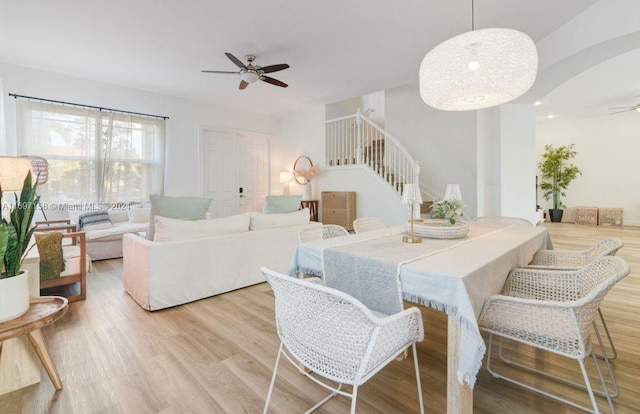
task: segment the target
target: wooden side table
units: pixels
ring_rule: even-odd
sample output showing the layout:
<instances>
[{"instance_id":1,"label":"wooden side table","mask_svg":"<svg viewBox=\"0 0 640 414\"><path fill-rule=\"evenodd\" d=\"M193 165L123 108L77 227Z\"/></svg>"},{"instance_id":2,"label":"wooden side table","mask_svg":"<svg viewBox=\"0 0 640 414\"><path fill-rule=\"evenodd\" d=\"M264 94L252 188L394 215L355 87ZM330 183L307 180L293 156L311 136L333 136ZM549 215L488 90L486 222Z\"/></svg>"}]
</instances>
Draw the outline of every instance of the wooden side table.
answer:
<instances>
[{"instance_id":1,"label":"wooden side table","mask_svg":"<svg viewBox=\"0 0 640 414\"><path fill-rule=\"evenodd\" d=\"M56 389L59 390L63 388L63 384L51 357L41 332L42 328L56 321L65 315L68 310L67 298L54 296L46 296L31 299L31 303L28 311L20 317L0 324L0 382L3 386L0 390L0 395L22 388L19 384L15 384L13 380L16 372L24 368L20 362L3 356L3 343L7 344L26 335ZM10 357L12 353L4 352Z\"/></svg>"},{"instance_id":2,"label":"wooden side table","mask_svg":"<svg viewBox=\"0 0 640 414\"><path fill-rule=\"evenodd\" d=\"M310 212L310 220L313 221L317 222L318 220L318 200L302 200L301 203L301 208L309 208Z\"/></svg>"}]
</instances>

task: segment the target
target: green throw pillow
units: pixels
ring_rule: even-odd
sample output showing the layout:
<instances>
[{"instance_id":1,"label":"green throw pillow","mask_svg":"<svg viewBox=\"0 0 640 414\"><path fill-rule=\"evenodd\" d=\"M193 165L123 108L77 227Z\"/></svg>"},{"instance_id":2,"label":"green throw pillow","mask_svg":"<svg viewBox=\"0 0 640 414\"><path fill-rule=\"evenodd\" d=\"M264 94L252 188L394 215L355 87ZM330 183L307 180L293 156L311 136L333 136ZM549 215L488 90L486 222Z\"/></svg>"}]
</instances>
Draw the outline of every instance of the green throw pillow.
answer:
<instances>
[{"instance_id":1,"label":"green throw pillow","mask_svg":"<svg viewBox=\"0 0 640 414\"><path fill-rule=\"evenodd\" d=\"M271 195L266 197L263 207L263 214L278 214L289 213L294 212L300 210L301 205L302 195Z\"/></svg>"},{"instance_id":2,"label":"green throw pillow","mask_svg":"<svg viewBox=\"0 0 640 414\"><path fill-rule=\"evenodd\" d=\"M146 239L153 240L155 230L154 219L156 215L170 218L185 219L203 219L212 201L211 198L181 196L173 197L170 196L150 195L151 206L149 228L146 235Z\"/></svg>"}]
</instances>

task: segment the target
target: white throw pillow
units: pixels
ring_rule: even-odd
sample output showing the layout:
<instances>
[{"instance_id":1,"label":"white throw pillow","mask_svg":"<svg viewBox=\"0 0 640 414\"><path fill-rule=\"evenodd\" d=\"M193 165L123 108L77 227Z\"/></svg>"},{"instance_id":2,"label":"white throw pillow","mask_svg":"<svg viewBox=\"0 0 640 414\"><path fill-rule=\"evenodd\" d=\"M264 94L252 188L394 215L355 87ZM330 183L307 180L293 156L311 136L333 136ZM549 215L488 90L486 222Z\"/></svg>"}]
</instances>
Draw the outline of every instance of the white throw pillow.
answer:
<instances>
[{"instance_id":1,"label":"white throw pillow","mask_svg":"<svg viewBox=\"0 0 640 414\"><path fill-rule=\"evenodd\" d=\"M247 213L215 219L186 220L170 218L159 216L154 217L155 227L154 242L183 240L197 238L228 234L245 232L249 230L250 217Z\"/></svg>"},{"instance_id":2,"label":"white throw pillow","mask_svg":"<svg viewBox=\"0 0 640 414\"><path fill-rule=\"evenodd\" d=\"M250 212L251 217L250 230L264 230L273 228L293 226L308 224L310 220L309 208L306 208L295 212L280 214L264 214L256 212Z\"/></svg>"},{"instance_id":3,"label":"white throw pillow","mask_svg":"<svg viewBox=\"0 0 640 414\"><path fill-rule=\"evenodd\" d=\"M148 222L150 218L150 214L151 208L131 208L128 212L128 222Z\"/></svg>"},{"instance_id":4,"label":"white throw pillow","mask_svg":"<svg viewBox=\"0 0 640 414\"><path fill-rule=\"evenodd\" d=\"M128 215L127 210L108 210L108 213L112 223L117 223L126 222L130 219Z\"/></svg>"}]
</instances>

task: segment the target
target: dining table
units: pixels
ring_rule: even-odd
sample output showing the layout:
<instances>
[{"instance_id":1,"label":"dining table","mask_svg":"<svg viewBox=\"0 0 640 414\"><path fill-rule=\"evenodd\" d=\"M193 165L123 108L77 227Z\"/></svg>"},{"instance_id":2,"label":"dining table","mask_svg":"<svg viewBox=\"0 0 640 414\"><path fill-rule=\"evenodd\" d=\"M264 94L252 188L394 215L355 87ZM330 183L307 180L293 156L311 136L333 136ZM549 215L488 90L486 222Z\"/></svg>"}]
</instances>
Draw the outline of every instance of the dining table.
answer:
<instances>
[{"instance_id":1,"label":"dining table","mask_svg":"<svg viewBox=\"0 0 640 414\"><path fill-rule=\"evenodd\" d=\"M553 248L547 228L542 227L468 221L468 234L458 238L437 238L421 237L421 243L405 243L402 238L408 233L405 225L388 227L371 231L298 244L287 274L294 276L309 274L322 277L326 286L342 290L360 300L373 311L383 314L390 314L403 310L403 300L429 306L448 314L447 365L447 414L467 414L473 412L473 388L485 354L486 348L477 323L483 304L489 296L500 293L510 270L529 264L538 250Z\"/></svg>"}]
</instances>

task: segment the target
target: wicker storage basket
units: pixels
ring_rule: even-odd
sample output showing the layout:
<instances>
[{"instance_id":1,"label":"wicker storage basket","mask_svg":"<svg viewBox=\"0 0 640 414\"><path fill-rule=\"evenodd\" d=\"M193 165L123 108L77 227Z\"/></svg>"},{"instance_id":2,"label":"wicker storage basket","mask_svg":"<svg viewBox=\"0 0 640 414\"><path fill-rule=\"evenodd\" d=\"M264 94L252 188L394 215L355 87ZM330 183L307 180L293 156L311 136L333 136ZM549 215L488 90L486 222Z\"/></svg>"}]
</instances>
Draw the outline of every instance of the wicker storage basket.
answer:
<instances>
[{"instance_id":1,"label":"wicker storage basket","mask_svg":"<svg viewBox=\"0 0 640 414\"><path fill-rule=\"evenodd\" d=\"M623 208L600 208L599 213L598 224L605 226L623 226Z\"/></svg>"},{"instance_id":2,"label":"wicker storage basket","mask_svg":"<svg viewBox=\"0 0 640 414\"><path fill-rule=\"evenodd\" d=\"M594 226L598 224L598 207L582 206L576 207L574 223L582 225L594 225Z\"/></svg>"}]
</instances>

